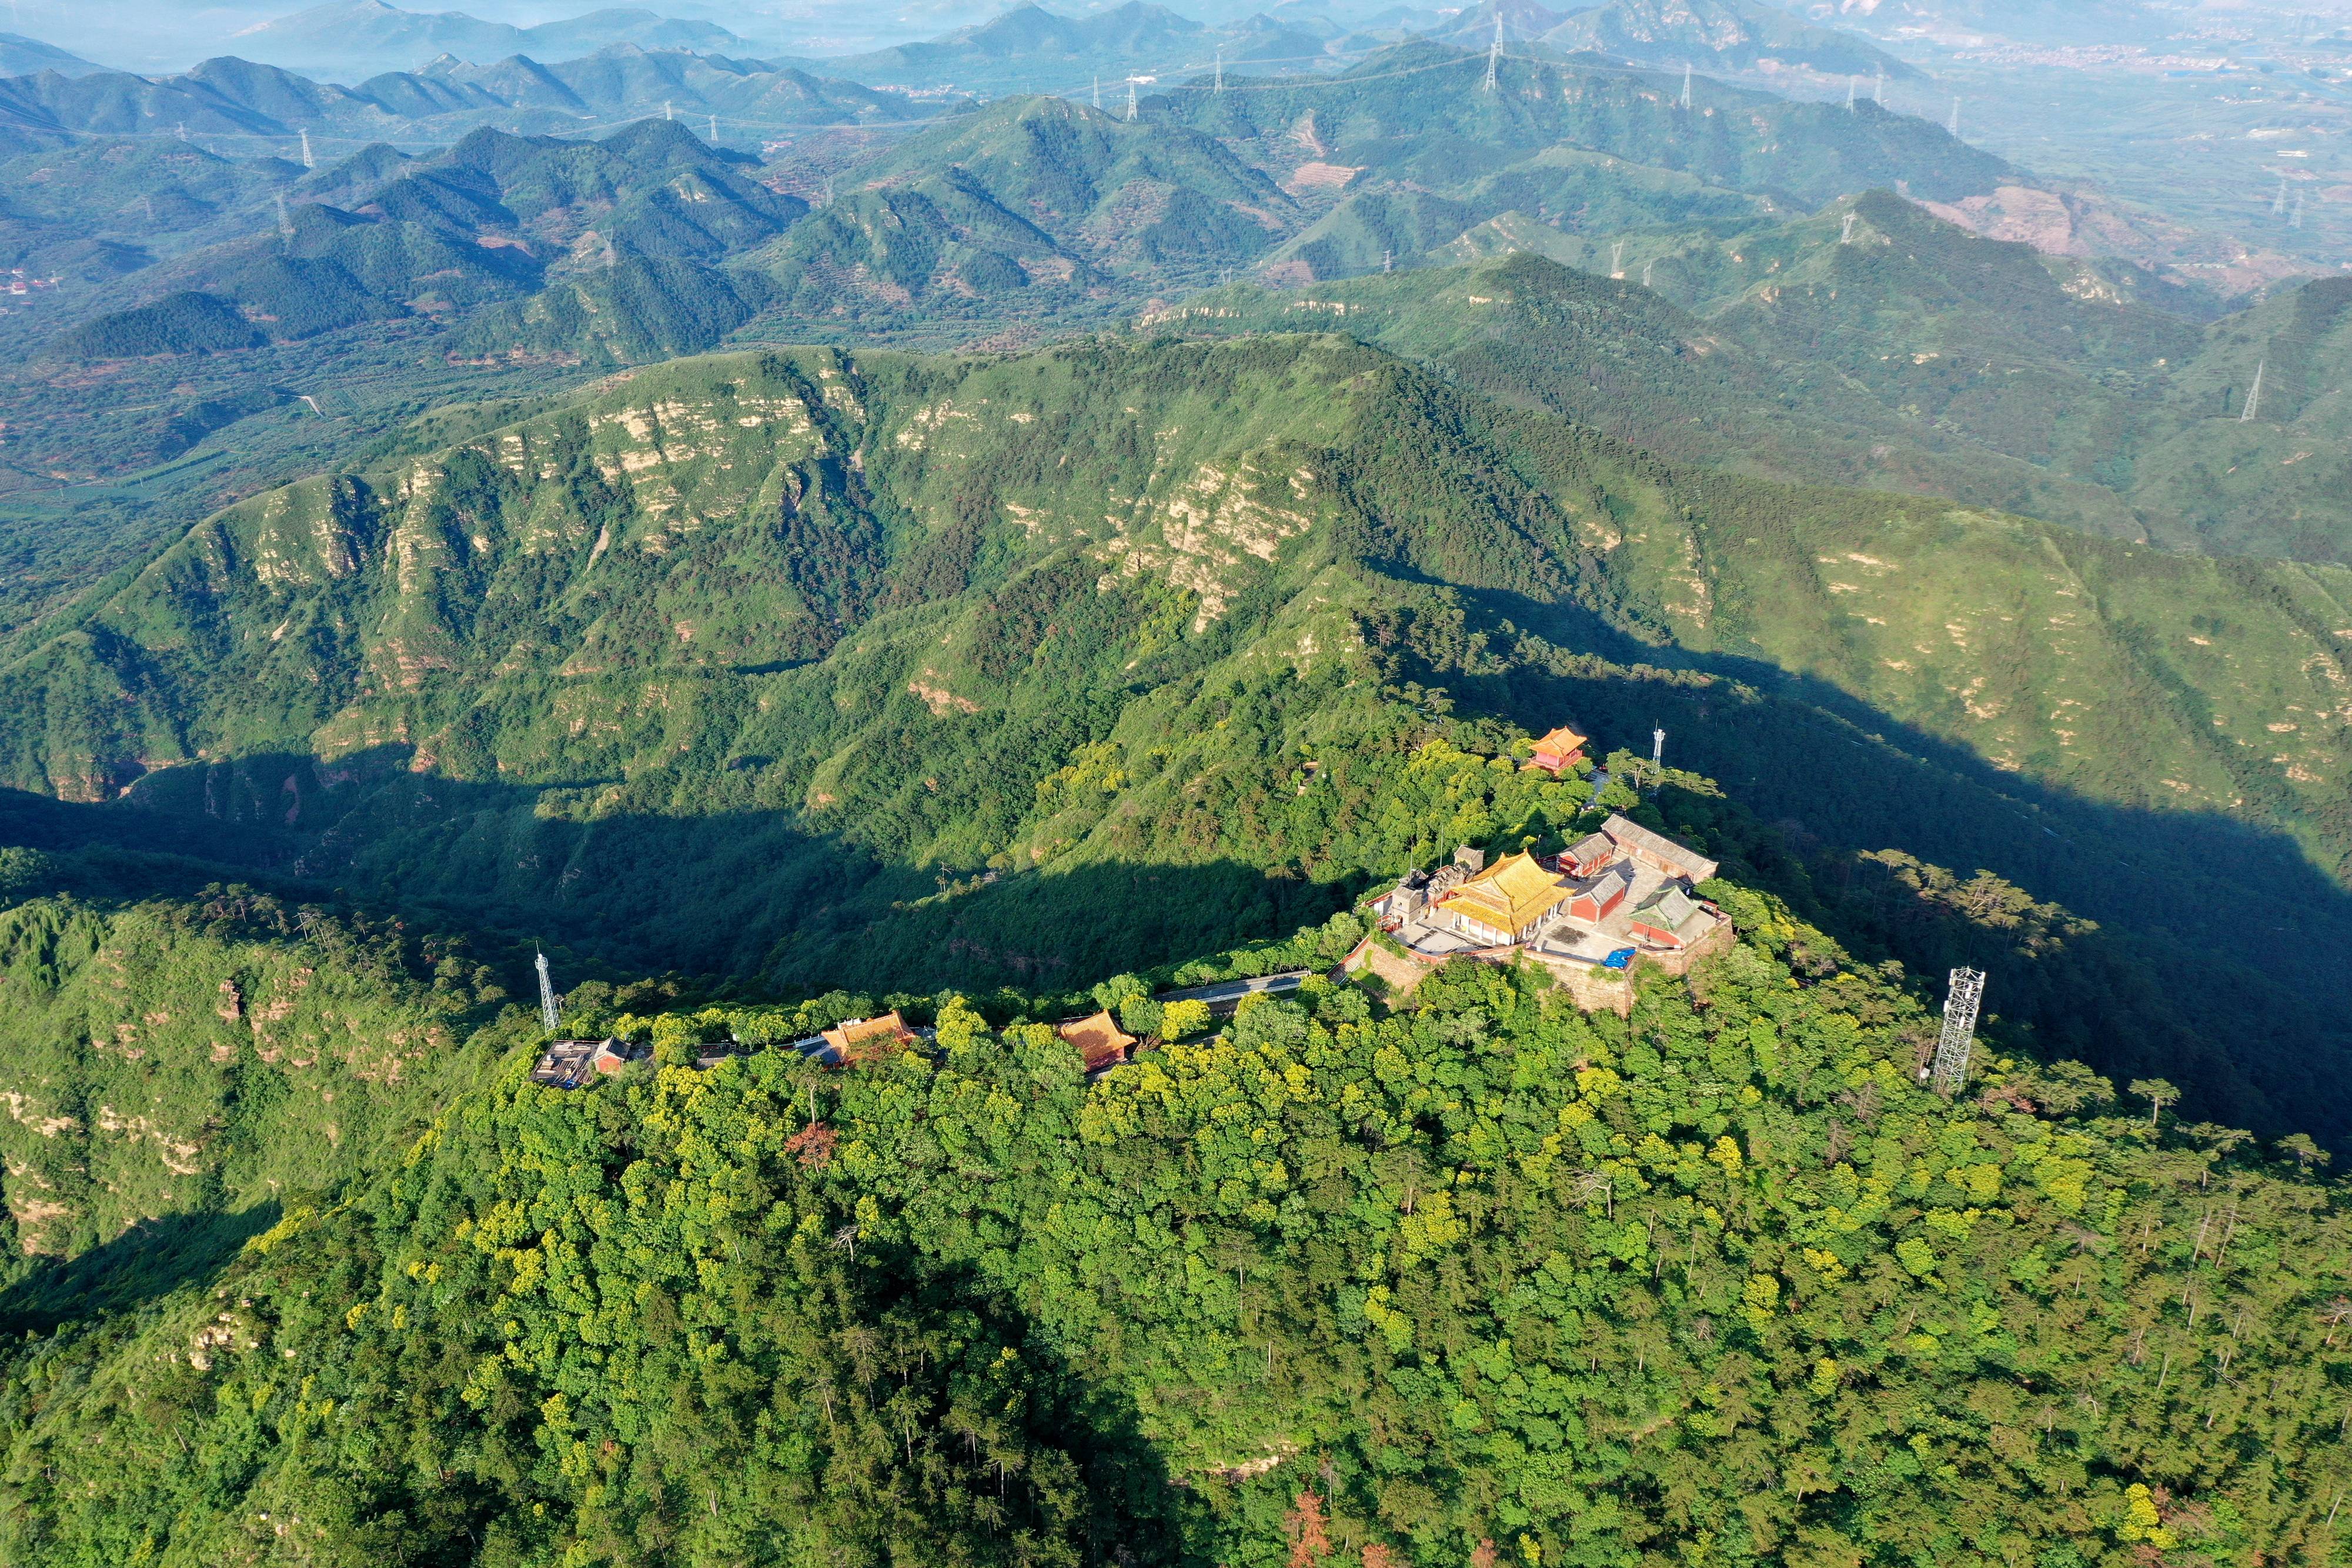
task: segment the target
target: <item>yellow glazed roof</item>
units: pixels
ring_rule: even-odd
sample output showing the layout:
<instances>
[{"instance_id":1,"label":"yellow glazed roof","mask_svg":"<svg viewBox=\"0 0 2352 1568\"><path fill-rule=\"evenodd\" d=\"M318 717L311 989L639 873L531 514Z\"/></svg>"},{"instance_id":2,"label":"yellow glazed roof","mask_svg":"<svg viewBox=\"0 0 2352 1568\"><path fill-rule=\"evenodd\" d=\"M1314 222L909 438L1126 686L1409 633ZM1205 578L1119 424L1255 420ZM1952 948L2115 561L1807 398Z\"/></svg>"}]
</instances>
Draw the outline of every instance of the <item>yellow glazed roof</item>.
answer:
<instances>
[{"instance_id":1,"label":"yellow glazed roof","mask_svg":"<svg viewBox=\"0 0 2352 1568\"><path fill-rule=\"evenodd\" d=\"M1469 881L1444 901L1446 908L1455 910L1496 929L1515 933L1528 925L1559 902L1567 891L1560 878L1537 862L1531 855L1522 852L1501 860Z\"/></svg>"}]
</instances>

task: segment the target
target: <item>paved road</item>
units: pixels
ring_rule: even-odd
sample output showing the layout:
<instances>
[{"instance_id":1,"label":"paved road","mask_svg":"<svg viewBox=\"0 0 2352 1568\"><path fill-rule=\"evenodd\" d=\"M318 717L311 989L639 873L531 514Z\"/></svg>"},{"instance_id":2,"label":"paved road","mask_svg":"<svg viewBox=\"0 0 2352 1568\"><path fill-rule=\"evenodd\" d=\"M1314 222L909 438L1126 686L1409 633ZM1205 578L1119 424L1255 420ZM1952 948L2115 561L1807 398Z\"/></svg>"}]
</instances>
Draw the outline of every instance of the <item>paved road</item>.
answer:
<instances>
[{"instance_id":1,"label":"paved road","mask_svg":"<svg viewBox=\"0 0 2352 1568\"><path fill-rule=\"evenodd\" d=\"M1160 994L1155 998L1162 1003L1182 1000L1199 1000L1208 1004L1213 1013L1233 1010L1247 996L1255 994L1279 994L1296 990L1311 971L1297 972L1223 982Z\"/></svg>"}]
</instances>

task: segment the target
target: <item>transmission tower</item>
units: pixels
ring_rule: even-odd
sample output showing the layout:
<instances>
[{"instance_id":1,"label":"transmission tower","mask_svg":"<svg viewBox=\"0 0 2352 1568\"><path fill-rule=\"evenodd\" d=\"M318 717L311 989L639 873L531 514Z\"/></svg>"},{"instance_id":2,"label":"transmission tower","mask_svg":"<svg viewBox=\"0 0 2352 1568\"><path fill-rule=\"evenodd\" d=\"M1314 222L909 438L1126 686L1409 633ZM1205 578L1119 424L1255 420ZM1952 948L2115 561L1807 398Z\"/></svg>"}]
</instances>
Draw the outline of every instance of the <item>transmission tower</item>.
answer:
<instances>
[{"instance_id":1,"label":"transmission tower","mask_svg":"<svg viewBox=\"0 0 2352 1568\"><path fill-rule=\"evenodd\" d=\"M1844 214L1843 230L1840 242L1841 246L1850 244L1858 215L1853 212L1850 211Z\"/></svg>"},{"instance_id":2,"label":"transmission tower","mask_svg":"<svg viewBox=\"0 0 2352 1568\"><path fill-rule=\"evenodd\" d=\"M1877 106L1883 109L1885 105L1885 81L1883 66L1878 68L1874 95L1874 99Z\"/></svg>"},{"instance_id":3,"label":"transmission tower","mask_svg":"<svg viewBox=\"0 0 2352 1568\"><path fill-rule=\"evenodd\" d=\"M2257 373L2241 417L2241 423L2252 423L2256 417L2266 369L2266 357L2258 361Z\"/></svg>"},{"instance_id":4,"label":"transmission tower","mask_svg":"<svg viewBox=\"0 0 2352 1568\"><path fill-rule=\"evenodd\" d=\"M1858 77L1850 74L1846 108L1850 112L1854 110L1856 107L1858 86Z\"/></svg>"},{"instance_id":5,"label":"transmission tower","mask_svg":"<svg viewBox=\"0 0 2352 1568\"><path fill-rule=\"evenodd\" d=\"M1217 51L1215 65L1214 84L1214 91L1221 95L1223 89L1222 47Z\"/></svg>"},{"instance_id":6,"label":"transmission tower","mask_svg":"<svg viewBox=\"0 0 2352 1568\"><path fill-rule=\"evenodd\" d=\"M674 110L672 100L665 100L665 121L675 120Z\"/></svg>"},{"instance_id":7,"label":"transmission tower","mask_svg":"<svg viewBox=\"0 0 2352 1568\"><path fill-rule=\"evenodd\" d=\"M1983 973L1964 967L1951 970L1942 1027L1932 1067L1933 1086L1945 1094L1956 1094L1965 1083L1986 977Z\"/></svg>"},{"instance_id":8,"label":"transmission tower","mask_svg":"<svg viewBox=\"0 0 2352 1568\"><path fill-rule=\"evenodd\" d=\"M1504 40L1504 22L1498 7L1496 22L1495 37L1492 42L1482 86L1483 91L1496 91L1498 88L1498 66Z\"/></svg>"},{"instance_id":9,"label":"transmission tower","mask_svg":"<svg viewBox=\"0 0 2352 1568\"><path fill-rule=\"evenodd\" d=\"M301 129L299 132L301 151L300 160L303 167L307 170L315 169L315 163L307 129Z\"/></svg>"},{"instance_id":10,"label":"transmission tower","mask_svg":"<svg viewBox=\"0 0 2352 1568\"><path fill-rule=\"evenodd\" d=\"M1692 106L1692 85L1693 67L1686 61L1685 77L1680 103L1682 110L1688 111Z\"/></svg>"},{"instance_id":11,"label":"transmission tower","mask_svg":"<svg viewBox=\"0 0 2352 1568\"><path fill-rule=\"evenodd\" d=\"M1954 99L1948 126L1948 134L1955 139L1959 138L1962 100L1957 95Z\"/></svg>"},{"instance_id":12,"label":"transmission tower","mask_svg":"<svg viewBox=\"0 0 2352 1568\"><path fill-rule=\"evenodd\" d=\"M718 140L717 123L715 114L709 116L709 141L715 145Z\"/></svg>"},{"instance_id":13,"label":"transmission tower","mask_svg":"<svg viewBox=\"0 0 2352 1568\"><path fill-rule=\"evenodd\" d=\"M548 959L542 951L536 954L536 965L541 999L541 1007L543 1027L548 1033L552 1034L559 1029L560 1016L557 1001L551 985Z\"/></svg>"},{"instance_id":14,"label":"transmission tower","mask_svg":"<svg viewBox=\"0 0 2352 1568\"><path fill-rule=\"evenodd\" d=\"M1625 241L1619 239L1613 245L1611 269L1612 278L1620 278L1623 277L1622 266L1622 255Z\"/></svg>"},{"instance_id":15,"label":"transmission tower","mask_svg":"<svg viewBox=\"0 0 2352 1568\"><path fill-rule=\"evenodd\" d=\"M290 241L294 232L283 193L276 193L276 209L280 238Z\"/></svg>"},{"instance_id":16,"label":"transmission tower","mask_svg":"<svg viewBox=\"0 0 2352 1568\"><path fill-rule=\"evenodd\" d=\"M2303 225L2304 205L2304 193L2298 190L2289 224L2290 228L2299 230Z\"/></svg>"},{"instance_id":17,"label":"transmission tower","mask_svg":"<svg viewBox=\"0 0 2352 1568\"><path fill-rule=\"evenodd\" d=\"M1135 78L1130 77L1128 80L1128 104L1125 119L1129 121L1137 120L1138 110Z\"/></svg>"},{"instance_id":18,"label":"transmission tower","mask_svg":"<svg viewBox=\"0 0 2352 1568\"><path fill-rule=\"evenodd\" d=\"M2278 192L2273 200L2272 210L2273 215L2284 215L2286 208L2286 202L2289 182L2285 176L2281 176Z\"/></svg>"}]
</instances>

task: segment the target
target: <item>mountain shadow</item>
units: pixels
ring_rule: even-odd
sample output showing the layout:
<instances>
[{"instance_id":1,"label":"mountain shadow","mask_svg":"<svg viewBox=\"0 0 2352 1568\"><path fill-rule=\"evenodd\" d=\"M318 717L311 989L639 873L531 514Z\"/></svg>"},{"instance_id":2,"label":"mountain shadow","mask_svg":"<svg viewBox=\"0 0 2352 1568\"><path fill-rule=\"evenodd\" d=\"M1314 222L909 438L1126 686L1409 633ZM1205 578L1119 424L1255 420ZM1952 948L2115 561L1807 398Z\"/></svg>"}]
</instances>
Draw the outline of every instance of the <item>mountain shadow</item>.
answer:
<instances>
[{"instance_id":1,"label":"mountain shadow","mask_svg":"<svg viewBox=\"0 0 2352 1568\"><path fill-rule=\"evenodd\" d=\"M279 1202L269 1200L240 1211L178 1214L141 1221L113 1239L68 1260L45 1260L0 1293L0 1333L48 1333L64 1323L132 1309L186 1287L203 1287L236 1258L245 1242L278 1222L281 1212Z\"/></svg>"}]
</instances>

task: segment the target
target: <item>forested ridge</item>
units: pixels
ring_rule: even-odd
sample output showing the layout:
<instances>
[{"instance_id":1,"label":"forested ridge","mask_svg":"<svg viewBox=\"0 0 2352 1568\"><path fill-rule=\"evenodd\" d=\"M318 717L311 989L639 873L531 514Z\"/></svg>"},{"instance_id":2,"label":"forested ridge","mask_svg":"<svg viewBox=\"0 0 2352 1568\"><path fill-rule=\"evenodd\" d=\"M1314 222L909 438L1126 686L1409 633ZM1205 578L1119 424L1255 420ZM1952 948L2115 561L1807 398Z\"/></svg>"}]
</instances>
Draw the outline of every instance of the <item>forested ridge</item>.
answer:
<instances>
[{"instance_id":1,"label":"forested ridge","mask_svg":"<svg viewBox=\"0 0 2352 1568\"><path fill-rule=\"evenodd\" d=\"M770 1040L871 998L721 1002L626 1021L610 987L576 993L583 1018L653 1030L657 1059L578 1093L529 1082L537 1040L512 1010L479 1043L500 1056L365 1176L283 1194L234 1260L131 1308L29 1337L5 1354L3 1552L22 1562L1594 1563L2011 1562L2059 1565L2335 1562L2352 1374L2351 1236L2307 1139L2264 1147L2170 1115L2174 1089L1987 1051L1965 1093L1948 1101L1914 1076L1935 1028L1928 998L1751 891L1715 883L1744 940L1684 981L1642 977L1630 1019L1584 1014L1540 977L1468 964L1433 976L1403 1008L1324 978L1087 1082L1077 1057L1017 997L898 998L938 1023L938 1048L845 1073L762 1049L705 1071L680 1064L697 1040Z\"/></svg>"}]
</instances>

